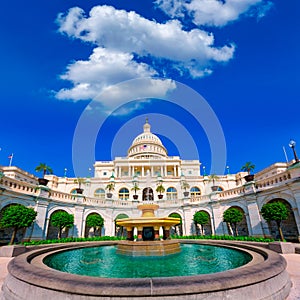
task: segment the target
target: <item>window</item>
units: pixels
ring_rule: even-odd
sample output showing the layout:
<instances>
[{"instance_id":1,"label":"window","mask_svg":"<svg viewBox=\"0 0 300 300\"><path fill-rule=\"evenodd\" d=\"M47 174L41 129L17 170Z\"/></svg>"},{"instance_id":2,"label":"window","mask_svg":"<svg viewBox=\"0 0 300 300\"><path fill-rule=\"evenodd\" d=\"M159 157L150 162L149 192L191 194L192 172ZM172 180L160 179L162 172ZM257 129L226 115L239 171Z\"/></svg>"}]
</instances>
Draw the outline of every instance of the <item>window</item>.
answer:
<instances>
[{"instance_id":1,"label":"window","mask_svg":"<svg viewBox=\"0 0 300 300\"><path fill-rule=\"evenodd\" d=\"M129 198L129 190L126 188L121 188L119 191L119 200L128 200Z\"/></svg>"},{"instance_id":2,"label":"window","mask_svg":"<svg viewBox=\"0 0 300 300\"><path fill-rule=\"evenodd\" d=\"M73 194L77 194L76 188L75 188L71 190L70 193Z\"/></svg>"},{"instance_id":3,"label":"window","mask_svg":"<svg viewBox=\"0 0 300 300\"><path fill-rule=\"evenodd\" d=\"M201 194L201 192L199 188L197 187L193 187L190 189L191 197L194 197L202 195Z\"/></svg>"},{"instance_id":4,"label":"window","mask_svg":"<svg viewBox=\"0 0 300 300\"><path fill-rule=\"evenodd\" d=\"M105 190L101 188L97 188L99 189L96 189L94 193L94 197L102 199L105 199Z\"/></svg>"},{"instance_id":5,"label":"window","mask_svg":"<svg viewBox=\"0 0 300 300\"><path fill-rule=\"evenodd\" d=\"M172 200L177 199L177 192L176 188L172 187L169 187L167 190L166 194L167 198L167 200Z\"/></svg>"}]
</instances>

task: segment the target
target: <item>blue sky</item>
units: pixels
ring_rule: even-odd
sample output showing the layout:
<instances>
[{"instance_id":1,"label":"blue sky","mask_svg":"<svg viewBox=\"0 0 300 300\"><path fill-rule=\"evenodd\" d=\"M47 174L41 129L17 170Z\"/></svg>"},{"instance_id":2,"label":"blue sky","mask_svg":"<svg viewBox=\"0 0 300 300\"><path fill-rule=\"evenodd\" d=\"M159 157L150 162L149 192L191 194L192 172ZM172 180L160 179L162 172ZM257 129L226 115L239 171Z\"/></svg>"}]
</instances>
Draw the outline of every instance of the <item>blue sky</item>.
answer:
<instances>
[{"instance_id":1,"label":"blue sky","mask_svg":"<svg viewBox=\"0 0 300 300\"><path fill-rule=\"evenodd\" d=\"M300 77L299 73L300 61L300 22L298 15L300 4L298 0L282 1L247 0L235 1L200 0L187 2L174 0L142 1L133 0L97 1L23 1L6 1L1 5L0 28L2 40L0 49L1 61L1 98L0 165L8 165L10 153L14 153L13 164L36 175L34 168L41 162L45 162L53 168L55 174L62 176L66 167L70 176L74 176L72 156L78 150L81 164L77 176L87 175L94 156L98 160L109 160L115 156L126 156L127 150L135 136L141 132L144 120L148 115L154 133L158 134L165 144L170 155L180 155L184 159L199 158L208 171L213 167L212 160L219 160L218 147L225 165L229 166L231 172L237 172L246 161L254 162L258 171L278 161L285 161L283 145L290 160L293 156L288 144L291 137L298 142L296 149L300 147L299 97ZM217 133L208 135L201 120L207 116L210 107L222 128L226 149ZM82 149L72 149L73 137L80 119L84 114L88 115L89 122L83 136L78 136ZM182 104L175 95L180 85L182 94ZM139 83L139 78L148 78L145 87ZM204 108L199 104L203 99L208 106ZM88 143L94 148L86 151ZM216 128L213 120L209 126ZM128 80L132 85L124 85Z\"/></svg>"}]
</instances>

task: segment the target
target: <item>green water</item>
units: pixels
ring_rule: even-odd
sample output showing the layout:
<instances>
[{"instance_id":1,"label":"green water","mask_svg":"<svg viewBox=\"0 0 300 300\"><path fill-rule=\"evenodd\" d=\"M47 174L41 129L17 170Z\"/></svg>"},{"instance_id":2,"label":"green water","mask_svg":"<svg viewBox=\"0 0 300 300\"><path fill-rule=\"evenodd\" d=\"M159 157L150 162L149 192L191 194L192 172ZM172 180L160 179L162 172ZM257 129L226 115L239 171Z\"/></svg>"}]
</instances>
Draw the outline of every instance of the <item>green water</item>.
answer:
<instances>
[{"instance_id":1,"label":"green water","mask_svg":"<svg viewBox=\"0 0 300 300\"><path fill-rule=\"evenodd\" d=\"M162 257L132 257L121 255L116 253L116 246L103 246L70 250L48 256L44 259L44 263L50 267L64 272L82 275L111 278L135 278L158 277L187 276L220 272L239 267L251 261L252 256L242 251L214 246L207 245L187 244L181 244L181 252L176 254Z\"/></svg>"}]
</instances>

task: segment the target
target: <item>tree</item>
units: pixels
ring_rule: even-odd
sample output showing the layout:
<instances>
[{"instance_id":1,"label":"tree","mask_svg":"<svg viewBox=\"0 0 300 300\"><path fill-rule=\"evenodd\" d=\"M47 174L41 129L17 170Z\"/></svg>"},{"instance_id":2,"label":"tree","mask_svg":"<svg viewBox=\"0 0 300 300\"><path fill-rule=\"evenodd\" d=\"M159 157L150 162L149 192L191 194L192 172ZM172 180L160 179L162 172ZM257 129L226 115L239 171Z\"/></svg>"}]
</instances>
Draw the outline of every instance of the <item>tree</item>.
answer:
<instances>
[{"instance_id":1,"label":"tree","mask_svg":"<svg viewBox=\"0 0 300 300\"><path fill-rule=\"evenodd\" d=\"M246 164L242 166L241 171L242 171L248 172L249 176L251 174L249 173L255 169L255 165L253 164L251 164L253 163L249 161L245 163Z\"/></svg>"},{"instance_id":2,"label":"tree","mask_svg":"<svg viewBox=\"0 0 300 300\"><path fill-rule=\"evenodd\" d=\"M161 184L159 184L156 188L156 192L160 193L160 195L165 192L165 189L163 185Z\"/></svg>"},{"instance_id":3,"label":"tree","mask_svg":"<svg viewBox=\"0 0 300 300\"><path fill-rule=\"evenodd\" d=\"M40 163L35 169L36 172L41 172L43 173L43 177L47 174L52 174L53 172L52 168L49 166L48 166L44 163Z\"/></svg>"},{"instance_id":4,"label":"tree","mask_svg":"<svg viewBox=\"0 0 300 300\"><path fill-rule=\"evenodd\" d=\"M100 229L100 236L101 234L101 228L102 228L104 223L104 219L98 214L89 214L86 220L86 224L88 227L92 227L94 232L94 237L96 233L97 228L98 229Z\"/></svg>"},{"instance_id":5,"label":"tree","mask_svg":"<svg viewBox=\"0 0 300 300\"><path fill-rule=\"evenodd\" d=\"M2 219L1 217L0 223L0 227L7 228L13 228L13 233L9 244L13 244L18 230L22 228L26 228L30 226L33 222L37 216L37 212L35 212L33 208L28 208L22 205L18 204L14 205L11 205L6 208L3 212Z\"/></svg>"},{"instance_id":6,"label":"tree","mask_svg":"<svg viewBox=\"0 0 300 300\"><path fill-rule=\"evenodd\" d=\"M70 228L74 226L74 215L68 213L64 211L55 211L51 216L50 221L51 225L58 228L58 239L60 239L62 234L62 230L65 228Z\"/></svg>"},{"instance_id":7,"label":"tree","mask_svg":"<svg viewBox=\"0 0 300 300\"><path fill-rule=\"evenodd\" d=\"M184 180L183 182L182 180L181 187L183 190L184 188L184 192L185 191L190 188L190 186L188 182Z\"/></svg>"},{"instance_id":8,"label":"tree","mask_svg":"<svg viewBox=\"0 0 300 300\"><path fill-rule=\"evenodd\" d=\"M241 211L236 208L228 208L223 214L223 221L229 223L231 227L235 228L234 229L235 235L238 236L237 223L241 222L243 218L243 215Z\"/></svg>"},{"instance_id":9,"label":"tree","mask_svg":"<svg viewBox=\"0 0 300 300\"><path fill-rule=\"evenodd\" d=\"M107 184L106 189L110 192L114 190L115 184L112 182L111 182Z\"/></svg>"},{"instance_id":10,"label":"tree","mask_svg":"<svg viewBox=\"0 0 300 300\"><path fill-rule=\"evenodd\" d=\"M203 226L209 223L210 218L208 214L206 212L202 211L199 211L195 213L193 217L193 221L194 221L197 227L197 223L198 224L200 225L200 229L201 235L204 235L204 230Z\"/></svg>"},{"instance_id":11,"label":"tree","mask_svg":"<svg viewBox=\"0 0 300 300\"><path fill-rule=\"evenodd\" d=\"M84 178L79 177L75 179L74 178L74 183L78 184L78 188L81 189L81 185L85 183L86 183L86 179Z\"/></svg>"},{"instance_id":12,"label":"tree","mask_svg":"<svg viewBox=\"0 0 300 300\"><path fill-rule=\"evenodd\" d=\"M220 179L219 176L218 176L215 174L211 174L209 177L209 182L213 181L211 182L213 182L213 186L215 186L215 182Z\"/></svg>"},{"instance_id":13,"label":"tree","mask_svg":"<svg viewBox=\"0 0 300 300\"><path fill-rule=\"evenodd\" d=\"M261 213L263 217L267 222L271 222L272 220L276 222L277 226L280 236L281 241L285 240L284 239L283 232L282 233L281 223L282 221L287 219L289 215L289 212L286 206L282 202L276 201L278 202L268 203L264 204L261 210Z\"/></svg>"},{"instance_id":14,"label":"tree","mask_svg":"<svg viewBox=\"0 0 300 300\"><path fill-rule=\"evenodd\" d=\"M137 183L135 181L134 184L132 188L130 189L133 190L135 193L136 196L136 193L139 189L140 191L140 189Z\"/></svg>"}]
</instances>

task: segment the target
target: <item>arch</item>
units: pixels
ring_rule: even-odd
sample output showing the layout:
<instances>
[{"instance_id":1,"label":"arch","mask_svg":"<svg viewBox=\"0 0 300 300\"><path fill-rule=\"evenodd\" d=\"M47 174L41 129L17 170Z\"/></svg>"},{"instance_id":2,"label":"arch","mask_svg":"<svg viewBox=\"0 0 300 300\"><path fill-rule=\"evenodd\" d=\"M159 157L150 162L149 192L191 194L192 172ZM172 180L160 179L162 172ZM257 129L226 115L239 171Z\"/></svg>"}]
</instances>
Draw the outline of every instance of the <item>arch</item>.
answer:
<instances>
[{"instance_id":1,"label":"arch","mask_svg":"<svg viewBox=\"0 0 300 300\"><path fill-rule=\"evenodd\" d=\"M124 188L120 188L118 194L119 201L120 200L128 200L129 198L129 190L127 188L123 187Z\"/></svg>"},{"instance_id":2,"label":"arch","mask_svg":"<svg viewBox=\"0 0 300 300\"><path fill-rule=\"evenodd\" d=\"M291 204L286 200L282 198L275 198L271 200L266 203L282 202L287 208L289 212L289 214L288 219L281 222L281 226L284 238L288 241L293 242L299 242L298 238L299 234L298 229L295 218L294 212ZM269 230L272 237L276 239L280 239L280 237L277 226L275 221L272 221L268 223Z\"/></svg>"},{"instance_id":3,"label":"arch","mask_svg":"<svg viewBox=\"0 0 300 300\"><path fill-rule=\"evenodd\" d=\"M12 235L13 233L13 228L1 228L0 226L0 246L5 245L9 243ZM20 228L17 232L15 239L15 243L18 243L22 241L25 236L27 228ZM2 217L3 213L8 207L20 204L26 207L27 206L22 203L10 203L5 206L2 207L0 211L0 220ZM34 225L31 225L28 229L32 227Z\"/></svg>"},{"instance_id":4,"label":"arch","mask_svg":"<svg viewBox=\"0 0 300 300\"><path fill-rule=\"evenodd\" d=\"M114 221L115 225L115 236L120 237L127 237L127 231L125 227L116 225L116 220L121 219L129 218L130 217L126 214L121 213L123 214L118 214L115 219Z\"/></svg>"},{"instance_id":5,"label":"arch","mask_svg":"<svg viewBox=\"0 0 300 300\"><path fill-rule=\"evenodd\" d=\"M153 193L153 189L151 187L148 187L144 188L142 193L143 199L143 201L153 201L154 198Z\"/></svg>"},{"instance_id":6,"label":"arch","mask_svg":"<svg viewBox=\"0 0 300 300\"><path fill-rule=\"evenodd\" d=\"M77 194L77 192L76 188L72 188L74 189L71 189L70 194Z\"/></svg>"},{"instance_id":7,"label":"arch","mask_svg":"<svg viewBox=\"0 0 300 300\"><path fill-rule=\"evenodd\" d=\"M59 211L63 211L69 213L66 209L58 208L55 209L54 208L49 216L48 221L48 225L46 239L56 239L58 238L58 234L59 230L58 228L53 226L50 221L52 216L54 212L55 213ZM69 228L64 228L66 229L63 229L61 238L65 238L68 237L69 233Z\"/></svg>"},{"instance_id":8,"label":"arch","mask_svg":"<svg viewBox=\"0 0 300 300\"><path fill-rule=\"evenodd\" d=\"M231 208L234 208L238 210L242 213L243 217L241 221L235 225L237 226L236 230L239 236L249 236L249 232L248 228L246 215L245 211L242 207L237 205L232 205L234 206L231 206L227 209L225 211ZM228 222L227 224L227 228L228 232L232 235L234 235L234 230Z\"/></svg>"},{"instance_id":9,"label":"arch","mask_svg":"<svg viewBox=\"0 0 300 300\"><path fill-rule=\"evenodd\" d=\"M102 188L97 188L94 192L94 197L101 199L105 199L105 190Z\"/></svg>"},{"instance_id":10,"label":"arch","mask_svg":"<svg viewBox=\"0 0 300 300\"><path fill-rule=\"evenodd\" d=\"M177 189L174 187L168 187L166 191L166 196L167 200L173 200L177 199Z\"/></svg>"},{"instance_id":11,"label":"arch","mask_svg":"<svg viewBox=\"0 0 300 300\"><path fill-rule=\"evenodd\" d=\"M180 214L176 212L173 212L169 214L168 217L171 217L180 218L180 224L175 225L170 228L170 234L176 236L183 236L182 219L181 215Z\"/></svg>"},{"instance_id":12,"label":"arch","mask_svg":"<svg viewBox=\"0 0 300 300\"><path fill-rule=\"evenodd\" d=\"M194 186L190 188L190 191L191 197L196 197L201 195L201 191L199 187L195 186Z\"/></svg>"},{"instance_id":13,"label":"arch","mask_svg":"<svg viewBox=\"0 0 300 300\"><path fill-rule=\"evenodd\" d=\"M212 230L212 221L211 216L209 212L203 209L197 211L194 213L201 212L202 212L206 214L209 218L209 219L208 223L203 225L199 224L198 224L194 222L195 227L195 231L196 235L212 235L213 231Z\"/></svg>"},{"instance_id":14,"label":"arch","mask_svg":"<svg viewBox=\"0 0 300 300\"><path fill-rule=\"evenodd\" d=\"M84 237L92 237L101 236L102 234L102 230L104 226L104 218L99 213L95 212L92 212L88 214L85 219L85 226ZM100 216L103 220L103 226L94 228L87 225L87 220L89 216L95 216Z\"/></svg>"}]
</instances>

